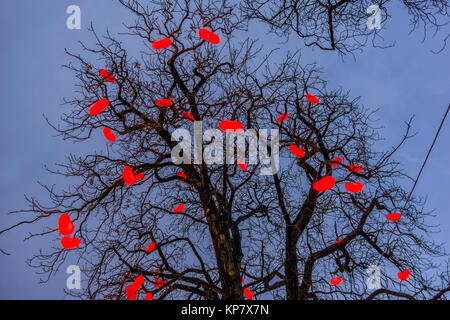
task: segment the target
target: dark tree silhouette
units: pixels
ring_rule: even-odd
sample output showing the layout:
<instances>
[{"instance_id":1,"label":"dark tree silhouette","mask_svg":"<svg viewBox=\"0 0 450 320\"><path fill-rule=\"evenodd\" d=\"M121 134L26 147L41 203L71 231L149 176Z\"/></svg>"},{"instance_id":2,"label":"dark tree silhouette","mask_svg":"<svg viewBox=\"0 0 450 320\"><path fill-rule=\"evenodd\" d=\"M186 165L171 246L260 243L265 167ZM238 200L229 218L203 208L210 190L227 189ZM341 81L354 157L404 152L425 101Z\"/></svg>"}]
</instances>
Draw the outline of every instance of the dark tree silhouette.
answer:
<instances>
[{"instance_id":1,"label":"dark tree silhouette","mask_svg":"<svg viewBox=\"0 0 450 320\"><path fill-rule=\"evenodd\" d=\"M246 24L235 7L224 1L175 1L145 5L140 2L121 0L122 5L136 16L136 21L122 37L142 40L143 45L140 57L131 57L125 44L107 33L103 38L91 29L97 43L94 49L82 44L84 55L66 52L74 61L67 65L79 81L75 98L66 101L67 112L62 117L63 127L52 125L65 140L84 141L108 126L117 136L117 140L102 151L86 156L69 155L68 160L50 172L73 178L73 187L61 192L46 186L52 204L47 206L27 196L30 208L17 212L30 212L34 217L3 229L0 233L58 217L63 211L69 214L76 227L74 235L82 240L80 246L69 251L58 245L31 258L28 264L40 268L50 278L70 255L77 255L83 272L83 289L81 294L69 290L71 295L94 299L126 299L126 289L140 274L145 277L138 299L150 291L156 299L243 299L244 286L252 291L255 298L302 299L444 298L449 289L447 272L440 274L440 281L429 277L431 272L438 272L433 262L435 257L444 255L441 248L428 240L427 233L433 230L424 222L429 213L422 211L423 200L414 197L408 202L397 224L386 220L385 214L401 210L409 193L400 186L410 179L393 159L395 153L411 135L411 121L406 122L406 132L397 146L384 152L376 150L374 144L381 139L372 111L366 109L346 91L328 89L315 64L301 66L299 53L290 53L275 65L270 54L266 56L255 41L242 35ZM234 120L242 123L246 129L279 129L280 169L272 175L260 175L263 163L249 164L247 172L232 164L174 164L170 153L177 143L170 136L178 128L192 129L194 124L182 115L187 111L206 128L217 128L221 120ZM366 289L367 269L370 265L380 265L382 288L374 291ZM121 171L126 165L146 177L132 185L125 184ZM326 175L333 176L337 184L330 190L318 193L312 185ZM221 36L218 46L202 40L198 35L199 28L208 28ZM108 99L111 105L97 116L90 116L88 110L99 99ZM173 40L170 47L156 51L150 43L166 36ZM56 225L49 224L47 229L30 235L60 238ZM364 183L363 192L355 193L347 192L343 185L353 181ZM98 73L104 67L115 76L116 82L106 82ZM305 151L304 158L297 158L288 149L295 144ZM406 269L412 272L408 281L399 283L397 272ZM159 107L154 102L161 98L170 98L174 104L169 107ZM305 94L313 94L321 100L315 104L305 99ZM343 281L339 286L330 285L330 278L342 277ZM283 112L290 115L281 123L276 120ZM175 214L173 208L184 203L184 210ZM157 245L150 253L145 250L151 241ZM275 156L274 140L269 143L269 152ZM363 171L352 170L351 165L360 165ZM343 161L332 161L339 156ZM186 179L177 175L184 172Z\"/></svg>"},{"instance_id":2,"label":"dark tree silhouette","mask_svg":"<svg viewBox=\"0 0 450 320\"><path fill-rule=\"evenodd\" d=\"M378 0L374 1L335 0L330 1L312 0L303 1L289 0L285 1L269 0L245 0L243 7L248 18L262 21L268 24L273 32L284 37L293 34L303 39L306 46L318 47L323 50L335 50L342 54L351 53L361 49L367 45L368 41L372 41L374 46L386 46L382 37L383 29L369 29L366 24L373 11L367 12L370 5L377 5L381 11L382 26L386 23L390 17L388 6L396 2L389 0ZM402 4L409 14L411 29L414 30L419 27L423 27L425 36L429 31L436 33L449 22L449 2L445 0L418 0L408 1L404 0ZM445 47L448 36L443 43Z\"/></svg>"}]
</instances>

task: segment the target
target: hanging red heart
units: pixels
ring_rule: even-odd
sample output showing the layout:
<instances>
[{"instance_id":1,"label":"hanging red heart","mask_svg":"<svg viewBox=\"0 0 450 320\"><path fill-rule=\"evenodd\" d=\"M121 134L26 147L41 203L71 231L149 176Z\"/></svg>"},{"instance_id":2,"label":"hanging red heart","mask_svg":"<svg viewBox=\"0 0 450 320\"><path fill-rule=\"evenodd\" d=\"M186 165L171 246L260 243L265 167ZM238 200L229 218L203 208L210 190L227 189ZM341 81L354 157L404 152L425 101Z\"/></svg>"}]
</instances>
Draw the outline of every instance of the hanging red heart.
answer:
<instances>
[{"instance_id":1,"label":"hanging red heart","mask_svg":"<svg viewBox=\"0 0 450 320\"><path fill-rule=\"evenodd\" d=\"M332 163L329 165L333 167L338 166L338 164L339 163L341 163L343 162L343 159L339 157L337 158L336 158L333 160L331 161L338 162L338 163Z\"/></svg>"},{"instance_id":2,"label":"hanging red heart","mask_svg":"<svg viewBox=\"0 0 450 320\"><path fill-rule=\"evenodd\" d=\"M125 290L125 292L127 296L128 300L135 300L137 297L137 292L134 288L133 285L128 285Z\"/></svg>"},{"instance_id":3,"label":"hanging red heart","mask_svg":"<svg viewBox=\"0 0 450 320\"><path fill-rule=\"evenodd\" d=\"M291 152L292 153L299 158L303 158L305 155L304 149L303 151L300 147L299 147L295 145L290 145L289 148Z\"/></svg>"},{"instance_id":4,"label":"hanging red heart","mask_svg":"<svg viewBox=\"0 0 450 320\"><path fill-rule=\"evenodd\" d=\"M147 293L147 294L145 298L145 300L153 300L153 296L151 292Z\"/></svg>"},{"instance_id":5,"label":"hanging red heart","mask_svg":"<svg viewBox=\"0 0 450 320\"><path fill-rule=\"evenodd\" d=\"M279 123L280 123L286 119L288 118L289 114L287 113L282 113L277 119L276 121Z\"/></svg>"},{"instance_id":6,"label":"hanging red heart","mask_svg":"<svg viewBox=\"0 0 450 320\"><path fill-rule=\"evenodd\" d=\"M319 99L315 96L311 94L306 94L305 97L308 101L315 104L319 103Z\"/></svg>"},{"instance_id":7,"label":"hanging red heart","mask_svg":"<svg viewBox=\"0 0 450 320\"><path fill-rule=\"evenodd\" d=\"M407 281L409 279L411 272L410 270L406 269L405 270L398 272L397 277L400 281Z\"/></svg>"},{"instance_id":8,"label":"hanging red heart","mask_svg":"<svg viewBox=\"0 0 450 320\"><path fill-rule=\"evenodd\" d=\"M337 278L332 278L330 279L330 283L335 286L337 286L342 282L342 278L340 277L335 277Z\"/></svg>"},{"instance_id":9,"label":"hanging red heart","mask_svg":"<svg viewBox=\"0 0 450 320\"><path fill-rule=\"evenodd\" d=\"M65 236L60 241L62 246L66 249L73 249L79 246L81 242L82 241L78 238L74 238Z\"/></svg>"},{"instance_id":10,"label":"hanging red heart","mask_svg":"<svg viewBox=\"0 0 450 320\"><path fill-rule=\"evenodd\" d=\"M362 183L358 182L348 182L350 183L346 183L345 186L344 186L346 190L350 192L354 192L356 193L362 191L364 186Z\"/></svg>"},{"instance_id":11,"label":"hanging red heart","mask_svg":"<svg viewBox=\"0 0 450 320\"><path fill-rule=\"evenodd\" d=\"M243 285L244 281L244 278L242 278L241 282Z\"/></svg>"},{"instance_id":12,"label":"hanging red heart","mask_svg":"<svg viewBox=\"0 0 450 320\"><path fill-rule=\"evenodd\" d=\"M108 107L109 103L110 102L106 99L101 99L92 105L89 110L89 114L92 116L96 116L106 108Z\"/></svg>"},{"instance_id":13,"label":"hanging red heart","mask_svg":"<svg viewBox=\"0 0 450 320\"><path fill-rule=\"evenodd\" d=\"M168 47L172 44L172 40L169 38L162 38L164 39L157 40L153 42L152 43L152 48L156 50L158 50L163 49Z\"/></svg>"},{"instance_id":14,"label":"hanging red heart","mask_svg":"<svg viewBox=\"0 0 450 320\"><path fill-rule=\"evenodd\" d=\"M134 281L132 285L134 290L137 291L140 289L143 284L145 279L143 275L139 275Z\"/></svg>"},{"instance_id":15,"label":"hanging red heart","mask_svg":"<svg viewBox=\"0 0 450 320\"><path fill-rule=\"evenodd\" d=\"M137 181L139 181L145 179L145 175L141 173L139 173L135 175L136 182Z\"/></svg>"},{"instance_id":16,"label":"hanging red heart","mask_svg":"<svg viewBox=\"0 0 450 320\"><path fill-rule=\"evenodd\" d=\"M327 191L333 188L335 184L335 179L331 176L325 176L320 179L313 184L313 189L317 191L322 192Z\"/></svg>"},{"instance_id":17,"label":"hanging red heart","mask_svg":"<svg viewBox=\"0 0 450 320\"><path fill-rule=\"evenodd\" d=\"M195 120L193 115L188 112L182 112L182 116L188 120L190 121L194 121Z\"/></svg>"},{"instance_id":18,"label":"hanging red heart","mask_svg":"<svg viewBox=\"0 0 450 320\"><path fill-rule=\"evenodd\" d=\"M186 180L187 178L187 177L183 172L179 172L177 175L177 176ZM185 181L181 180L179 180L183 182Z\"/></svg>"},{"instance_id":19,"label":"hanging red heart","mask_svg":"<svg viewBox=\"0 0 450 320\"><path fill-rule=\"evenodd\" d=\"M399 220L401 216L401 214L397 212L393 213L386 214L386 218L390 221L391 221L395 222Z\"/></svg>"},{"instance_id":20,"label":"hanging red heart","mask_svg":"<svg viewBox=\"0 0 450 320\"><path fill-rule=\"evenodd\" d=\"M351 171L356 172L360 172L364 169L361 166L357 165L350 165L348 166L350 170Z\"/></svg>"},{"instance_id":21,"label":"hanging red heart","mask_svg":"<svg viewBox=\"0 0 450 320\"><path fill-rule=\"evenodd\" d=\"M179 213L179 212L183 211L184 207L184 204L182 204L178 205L174 210L174 213Z\"/></svg>"},{"instance_id":22,"label":"hanging red heart","mask_svg":"<svg viewBox=\"0 0 450 320\"><path fill-rule=\"evenodd\" d=\"M240 122L229 120L224 120L219 123L219 128L225 132L229 132L234 133L240 132L244 128L242 124Z\"/></svg>"},{"instance_id":23,"label":"hanging red heart","mask_svg":"<svg viewBox=\"0 0 450 320\"><path fill-rule=\"evenodd\" d=\"M155 101L155 104L160 107L169 107L173 105L173 102L169 99L159 99Z\"/></svg>"},{"instance_id":24,"label":"hanging red heart","mask_svg":"<svg viewBox=\"0 0 450 320\"><path fill-rule=\"evenodd\" d=\"M127 166L123 169L123 178L126 184L132 185L136 182L136 178L131 167Z\"/></svg>"},{"instance_id":25,"label":"hanging red heart","mask_svg":"<svg viewBox=\"0 0 450 320\"><path fill-rule=\"evenodd\" d=\"M238 158L237 163L242 170L245 171L247 170L247 165L246 165L244 160L243 159L239 159Z\"/></svg>"},{"instance_id":26,"label":"hanging red heart","mask_svg":"<svg viewBox=\"0 0 450 320\"><path fill-rule=\"evenodd\" d=\"M154 285L158 288L162 287L166 282L167 281L156 279L154 281Z\"/></svg>"},{"instance_id":27,"label":"hanging red heart","mask_svg":"<svg viewBox=\"0 0 450 320\"><path fill-rule=\"evenodd\" d=\"M213 44L219 44L220 42L220 37L215 33L214 32L204 28L203 28L198 31L199 36L204 40Z\"/></svg>"},{"instance_id":28,"label":"hanging red heart","mask_svg":"<svg viewBox=\"0 0 450 320\"><path fill-rule=\"evenodd\" d=\"M154 242L151 242L146 249L146 252L150 252L154 250L155 246L156 246Z\"/></svg>"},{"instance_id":29,"label":"hanging red heart","mask_svg":"<svg viewBox=\"0 0 450 320\"><path fill-rule=\"evenodd\" d=\"M244 296L245 294L246 298L250 300L253 299L253 293L250 289L246 288L243 289L244 293Z\"/></svg>"},{"instance_id":30,"label":"hanging red heart","mask_svg":"<svg viewBox=\"0 0 450 320\"><path fill-rule=\"evenodd\" d=\"M104 137L108 140L108 141L113 142L116 140L116 136L114 134L110 129L105 127L102 132Z\"/></svg>"},{"instance_id":31,"label":"hanging red heart","mask_svg":"<svg viewBox=\"0 0 450 320\"><path fill-rule=\"evenodd\" d=\"M105 81L110 82L115 82L116 80L114 76L108 71L104 69L100 69L99 72L99 74Z\"/></svg>"},{"instance_id":32,"label":"hanging red heart","mask_svg":"<svg viewBox=\"0 0 450 320\"><path fill-rule=\"evenodd\" d=\"M74 225L71 220L69 215L65 213L64 213L59 217L58 222L58 228L61 235L67 236L73 233L75 229Z\"/></svg>"}]
</instances>

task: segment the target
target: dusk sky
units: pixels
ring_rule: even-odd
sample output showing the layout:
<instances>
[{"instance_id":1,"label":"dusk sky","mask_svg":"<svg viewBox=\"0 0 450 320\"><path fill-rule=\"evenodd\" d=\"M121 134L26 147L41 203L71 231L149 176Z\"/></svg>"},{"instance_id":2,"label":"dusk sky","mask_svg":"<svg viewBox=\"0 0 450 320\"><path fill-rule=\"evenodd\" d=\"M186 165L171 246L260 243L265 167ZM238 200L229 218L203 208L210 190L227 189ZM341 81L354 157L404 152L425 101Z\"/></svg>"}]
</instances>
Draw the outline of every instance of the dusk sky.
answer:
<instances>
[{"instance_id":1,"label":"dusk sky","mask_svg":"<svg viewBox=\"0 0 450 320\"><path fill-rule=\"evenodd\" d=\"M115 0L1 0L0 26L2 43L0 59L2 65L1 80L2 116L0 120L0 136L2 176L0 180L0 230L11 225L28 213L6 214L15 210L28 209L24 196L34 197L44 204L48 203L48 195L37 182L49 185L55 184L57 189L66 188L70 179L48 173L44 166L55 169L54 163L63 163L69 154L91 153L106 146L99 132L89 142L77 143L62 140L46 122L43 114L54 124L62 124L57 120L69 106L61 106L64 97L72 99L76 80L72 73L61 67L70 60L64 53L64 48L80 53L79 39L92 44L92 36L87 29L91 22L98 33L103 34L108 27L112 34L125 30L122 23L130 20L131 14ZM400 141L405 127L403 123L414 115L413 128L418 134L405 145L396 156L409 175L416 176L450 100L450 47L436 55L430 52L441 48L449 26L433 38L429 35L424 42L421 29L411 33L407 13L398 1L388 7L391 18L383 27L386 45L395 41L395 47L384 49L368 47L352 56L341 57L337 53L305 47L300 39L293 36L284 44L279 37L268 33L268 27L259 23L252 23L247 35L258 39L265 49L280 48L275 54L274 59L288 50L301 49L303 64L317 62L330 89L342 87L344 91L350 90L350 97L361 97L360 103L371 109L379 109L377 116L381 134L385 139L376 146L386 150ZM47 284L39 284L40 275L26 264L26 259L59 242L55 236L23 240L30 231L42 231L47 226L34 224L22 226L0 236L0 248L12 255L0 255L0 299L68 299L64 292L67 276L65 270L77 258L71 256ZM434 210L435 217L426 223L439 226L440 233L430 235L431 239L439 243L450 253L450 167L447 162L450 157L450 119L447 119L414 194L427 197L426 211ZM69 30L66 26L66 9L71 3L81 7L81 30ZM410 190L413 184L405 184L405 189Z\"/></svg>"}]
</instances>

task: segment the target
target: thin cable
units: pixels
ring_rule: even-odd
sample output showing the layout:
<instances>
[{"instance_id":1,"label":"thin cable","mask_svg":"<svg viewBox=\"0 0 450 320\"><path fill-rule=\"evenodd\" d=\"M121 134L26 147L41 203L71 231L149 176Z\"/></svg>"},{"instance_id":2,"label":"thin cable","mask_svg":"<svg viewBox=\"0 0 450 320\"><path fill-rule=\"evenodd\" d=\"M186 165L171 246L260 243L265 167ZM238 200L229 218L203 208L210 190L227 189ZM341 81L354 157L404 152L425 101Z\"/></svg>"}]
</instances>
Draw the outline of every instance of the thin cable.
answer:
<instances>
[{"instance_id":1,"label":"thin cable","mask_svg":"<svg viewBox=\"0 0 450 320\"><path fill-rule=\"evenodd\" d=\"M426 157L417 176L415 180L412 188L402 209L401 208L401 213L405 210L406 206L410 199L420 178L421 174L430 155L437 139L442 128L448 113L450 109L450 105L449 105L443 117L439 127L432 143L432 144L429 149ZM396 227L397 227L397 221L388 239L388 240L387 244L377 263L377 265L380 263L381 259L386 253L389 247L390 240Z\"/></svg>"}]
</instances>

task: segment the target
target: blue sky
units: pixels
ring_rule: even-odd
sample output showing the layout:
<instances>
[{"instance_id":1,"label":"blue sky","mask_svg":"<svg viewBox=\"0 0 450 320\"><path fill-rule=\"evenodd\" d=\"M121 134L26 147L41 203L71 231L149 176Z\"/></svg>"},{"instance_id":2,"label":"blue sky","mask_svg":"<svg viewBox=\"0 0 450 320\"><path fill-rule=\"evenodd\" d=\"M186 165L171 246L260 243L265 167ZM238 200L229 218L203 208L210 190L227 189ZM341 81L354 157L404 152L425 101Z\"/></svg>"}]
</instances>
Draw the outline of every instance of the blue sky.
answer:
<instances>
[{"instance_id":1,"label":"blue sky","mask_svg":"<svg viewBox=\"0 0 450 320\"><path fill-rule=\"evenodd\" d=\"M114 33L123 30L121 23L130 19L129 13L114 0L83 1L77 0L2 0L0 14L0 27L2 46L0 51L2 112L0 119L0 136L2 176L0 180L0 227L8 226L21 217L5 213L26 208L24 194L43 200L49 199L36 181L55 185L60 188L67 186L67 179L49 174L44 167L63 162L68 153L83 153L103 147L104 142L100 139L81 144L62 141L46 123L43 114L55 123L62 113L61 105L63 97L73 97L74 77L60 66L69 61L64 54L64 48L80 52L77 40L92 41L87 28L91 21L100 34L108 28ZM387 148L401 140L404 121L415 115L413 126L418 135L403 147L397 157L411 176L416 175L450 99L450 62L449 48L437 55L430 52L442 46L443 33L422 43L423 35L420 30L411 34L407 15L399 3L387 8L392 16L388 23L382 26L387 44L396 41L395 47L386 49L368 48L356 55L356 60L349 56L343 59L335 53L305 48L300 40L292 36L285 45L275 36L266 34L269 29L258 23L252 23L249 34L260 39L267 49L280 46L280 55L288 49L301 49L304 63L317 62L330 89L340 87L351 91L352 97L361 96L361 104L379 110L377 114L385 141L378 146ZM0 236L0 248L12 253L9 257L0 254L0 299L63 299L66 278L65 269L72 261L67 261L48 284L39 284L39 276L24 261L49 245L49 238L23 241L29 230L27 226ZM440 225L441 233L431 235L436 242L445 242L444 247L450 252L450 211L450 168L447 162L449 157L450 124L447 120L414 194L427 196L427 210L435 209L435 218L428 223ZM82 15L81 31L66 29L66 7L72 4L80 5ZM42 226L32 226L34 231L41 230Z\"/></svg>"}]
</instances>

